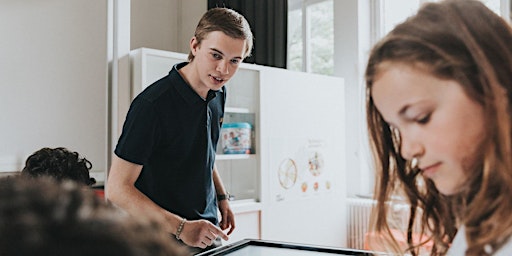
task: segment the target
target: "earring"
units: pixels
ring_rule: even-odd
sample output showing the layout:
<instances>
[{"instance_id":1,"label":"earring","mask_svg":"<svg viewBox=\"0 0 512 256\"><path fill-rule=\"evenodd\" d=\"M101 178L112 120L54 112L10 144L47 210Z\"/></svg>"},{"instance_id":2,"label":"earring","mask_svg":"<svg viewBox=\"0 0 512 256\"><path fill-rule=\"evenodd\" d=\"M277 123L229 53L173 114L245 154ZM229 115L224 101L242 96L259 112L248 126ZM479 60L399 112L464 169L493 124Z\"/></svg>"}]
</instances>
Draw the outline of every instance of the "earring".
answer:
<instances>
[{"instance_id":1,"label":"earring","mask_svg":"<svg viewBox=\"0 0 512 256\"><path fill-rule=\"evenodd\" d=\"M418 168L419 164L419 159L417 157L413 157L410 161L410 169L413 170Z\"/></svg>"}]
</instances>

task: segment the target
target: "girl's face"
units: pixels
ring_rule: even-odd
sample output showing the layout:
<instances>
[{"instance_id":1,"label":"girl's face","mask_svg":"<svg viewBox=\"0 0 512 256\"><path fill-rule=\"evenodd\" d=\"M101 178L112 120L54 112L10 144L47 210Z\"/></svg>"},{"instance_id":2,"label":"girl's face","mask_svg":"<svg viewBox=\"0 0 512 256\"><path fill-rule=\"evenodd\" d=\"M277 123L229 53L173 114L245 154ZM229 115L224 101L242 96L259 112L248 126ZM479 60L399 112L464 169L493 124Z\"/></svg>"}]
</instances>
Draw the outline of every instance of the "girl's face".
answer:
<instances>
[{"instance_id":1,"label":"girl's face","mask_svg":"<svg viewBox=\"0 0 512 256\"><path fill-rule=\"evenodd\" d=\"M448 195L458 192L464 182L479 158L479 149L483 143L484 137L484 117L483 108L467 96L460 84L452 80L441 80L420 69L402 64L388 62L381 64L382 68L376 77L371 93L376 107L386 122L399 131L401 142L401 156L409 161L414 157L418 158L419 162L418 166L423 176L433 181L437 189L442 193Z\"/></svg>"}]
</instances>

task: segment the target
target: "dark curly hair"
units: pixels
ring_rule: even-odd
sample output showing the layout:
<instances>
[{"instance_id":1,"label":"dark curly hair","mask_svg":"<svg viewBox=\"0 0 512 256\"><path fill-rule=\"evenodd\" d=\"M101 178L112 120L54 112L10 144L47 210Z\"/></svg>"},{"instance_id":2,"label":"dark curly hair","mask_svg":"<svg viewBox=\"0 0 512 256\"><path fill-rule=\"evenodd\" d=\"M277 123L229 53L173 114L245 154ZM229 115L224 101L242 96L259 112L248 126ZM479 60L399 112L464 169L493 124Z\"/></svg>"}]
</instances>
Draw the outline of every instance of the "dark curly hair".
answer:
<instances>
[{"instance_id":1,"label":"dark curly hair","mask_svg":"<svg viewBox=\"0 0 512 256\"><path fill-rule=\"evenodd\" d=\"M85 185L90 186L96 183L95 179L91 177L89 172L92 167L92 163L85 158L79 156L78 152L72 152L67 149L62 147L56 148L43 148L37 151L27 158L25 165L22 171L22 174L34 177L45 176L50 176L57 180L69 179Z\"/></svg>"}]
</instances>

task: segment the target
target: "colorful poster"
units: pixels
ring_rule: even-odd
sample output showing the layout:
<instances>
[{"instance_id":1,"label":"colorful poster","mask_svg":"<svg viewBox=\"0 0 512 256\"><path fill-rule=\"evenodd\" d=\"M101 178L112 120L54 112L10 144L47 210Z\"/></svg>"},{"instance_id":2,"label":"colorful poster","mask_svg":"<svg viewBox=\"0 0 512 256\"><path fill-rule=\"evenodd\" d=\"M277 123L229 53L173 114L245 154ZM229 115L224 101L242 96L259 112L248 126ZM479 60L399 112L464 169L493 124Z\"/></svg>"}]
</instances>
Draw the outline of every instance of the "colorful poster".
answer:
<instances>
[{"instance_id":1,"label":"colorful poster","mask_svg":"<svg viewBox=\"0 0 512 256\"><path fill-rule=\"evenodd\" d=\"M325 140L313 139L308 139L301 142L283 141L274 141L271 165L271 176L272 196L275 201L293 200L318 196L328 193L333 189L333 180L332 170L329 170L329 159L325 157L326 145Z\"/></svg>"}]
</instances>

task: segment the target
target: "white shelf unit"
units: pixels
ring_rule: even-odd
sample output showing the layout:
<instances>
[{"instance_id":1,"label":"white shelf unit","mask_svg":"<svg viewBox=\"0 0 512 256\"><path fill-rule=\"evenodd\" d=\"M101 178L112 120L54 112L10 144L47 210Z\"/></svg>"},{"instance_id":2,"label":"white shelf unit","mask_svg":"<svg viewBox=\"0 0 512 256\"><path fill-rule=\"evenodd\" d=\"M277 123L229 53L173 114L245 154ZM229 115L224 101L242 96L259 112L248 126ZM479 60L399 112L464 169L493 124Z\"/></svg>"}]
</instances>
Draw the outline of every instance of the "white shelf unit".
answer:
<instances>
[{"instance_id":1,"label":"white shelf unit","mask_svg":"<svg viewBox=\"0 0 512 256\"><path fill-rule=\"evenodd\" d=\"M252 159L256 158L256 155L254 154L217 154L216 159L217 161L232 160L237 160Z\"/></svg>"},{"instance_id":2,"label":"white shelf unit","mask_svg":"<svg viewBox=\"0 0 512 256\"><path fill-rule=\"evenodd\" d=\"M228 107L226 107L225 110L225 112L232 113L250 113L249 109L245 108Z\"/></svg>"},{"instance_id":3,"label":"white shelf unit","mask_svg":"<svg viewBox=\"0 0 512 256\"><path fill-rule=\"evenodd\" d=\"M252 200L255 202L261 202L260 177L259 130L259 70L250 69L251 65L242 64L236 74L227 84L227 95L224 119L224 123L237 122L246 122L251 124L252 128L251 137L252 137L251 148L251 154L223 154L218 146L217 159L221 161L216 161L217 166L225 185L229 192L235 196L235 200Z\"/></svg>"}]
</instances>

